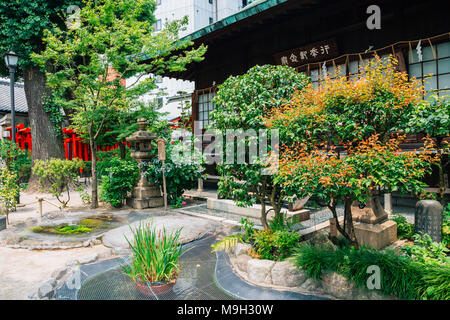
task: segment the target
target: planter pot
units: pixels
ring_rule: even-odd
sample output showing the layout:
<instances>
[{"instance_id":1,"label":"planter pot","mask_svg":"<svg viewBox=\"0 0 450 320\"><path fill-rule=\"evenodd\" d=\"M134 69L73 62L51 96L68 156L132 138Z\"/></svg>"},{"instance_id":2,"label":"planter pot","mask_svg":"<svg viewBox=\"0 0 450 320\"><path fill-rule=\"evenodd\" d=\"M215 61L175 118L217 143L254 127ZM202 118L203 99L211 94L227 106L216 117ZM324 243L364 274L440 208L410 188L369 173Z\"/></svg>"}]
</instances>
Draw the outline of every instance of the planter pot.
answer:
<instances>
[{"instance_id":1,"label":"planter pot","mask_svg":"<svg viewBox=\"0 0 450 320\"><path fill-rule=\"evenodd\" d=\"M159 296L165 295L166 294L172 291L174 286L176 282L176 279L174 279L169 282L161 283L157 283L153 284L146 282L139 281L135 281L135 284L138 290L143 294L150 297L154 297L154 295Z\"/></svg>"}]
</instances>

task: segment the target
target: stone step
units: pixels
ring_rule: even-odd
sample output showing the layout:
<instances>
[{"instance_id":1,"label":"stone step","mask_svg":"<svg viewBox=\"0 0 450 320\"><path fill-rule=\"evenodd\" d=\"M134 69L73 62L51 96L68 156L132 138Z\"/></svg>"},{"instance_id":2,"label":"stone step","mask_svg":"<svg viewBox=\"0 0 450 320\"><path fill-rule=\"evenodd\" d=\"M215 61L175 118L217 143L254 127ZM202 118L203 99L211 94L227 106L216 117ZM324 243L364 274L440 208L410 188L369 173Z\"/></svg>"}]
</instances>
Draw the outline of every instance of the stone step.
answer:
<instances>
[{"instance_id":1,"label":"stone step","mask_svg":"<svg viewBox=\"0 0 450 320\"><path fill-rule=\"evenodd\" d=\"M261 205L257 204L249 207L240 207L235 204L233 200L223 199L216 199L208 198L207 201L207 207L208 209L224 211L245 217L249 217L253 218L260 219L261 215ZM299 221L304 221L310 219L310 211L306 209L303 209L295 211L289 211L288 208L282 208L281 211L283 213L289 218L298 217ZM269 220L273 219L274 215L273 210L271 210L268 215ZM271 206L266 206L266 211L272 208Z\"/></svg>"}]
</instances>

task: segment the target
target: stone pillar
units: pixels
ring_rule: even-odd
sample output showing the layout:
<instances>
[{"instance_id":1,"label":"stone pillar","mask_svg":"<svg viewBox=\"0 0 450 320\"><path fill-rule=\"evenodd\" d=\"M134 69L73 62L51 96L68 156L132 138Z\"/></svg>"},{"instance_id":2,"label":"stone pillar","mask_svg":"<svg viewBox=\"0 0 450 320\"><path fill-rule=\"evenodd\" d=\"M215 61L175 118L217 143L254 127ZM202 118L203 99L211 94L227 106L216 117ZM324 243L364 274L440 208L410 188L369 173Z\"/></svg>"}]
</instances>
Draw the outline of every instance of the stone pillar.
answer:
<instances>
[{"instance_id":1,"label":"stone pillar","mask_svg":"<svg viewBox=\"0 0 450 320\"><path fill-rule=\"evenodd\" d=\"M391 193L388 193L384 194L384 208L387 213L390 214L392 213L392 195Z\"/></svg>"},{"instance_id":2,"label":"stone pillar","mask_svg":"<svg viewBox=\"0 0 450 320\"><path fill-rule=\"evenodd\" d=\"M443 209L441 205L438 201L432 200L422 200L417 202L415 209L415 233L420 233L427 234L436 242L442 242L442 229L443 213Z\"/></svg>"}]
</instances>

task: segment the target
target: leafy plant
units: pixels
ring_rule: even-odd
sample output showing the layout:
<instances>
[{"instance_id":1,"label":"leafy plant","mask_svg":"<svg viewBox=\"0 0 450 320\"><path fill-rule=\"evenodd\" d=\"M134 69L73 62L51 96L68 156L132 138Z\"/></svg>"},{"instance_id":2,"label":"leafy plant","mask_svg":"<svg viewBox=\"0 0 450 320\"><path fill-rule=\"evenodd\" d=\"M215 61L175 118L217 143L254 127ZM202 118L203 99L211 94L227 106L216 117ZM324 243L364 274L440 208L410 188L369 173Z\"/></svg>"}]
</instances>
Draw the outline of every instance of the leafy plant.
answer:
<instances>
[{"instance_id":1,"label":"leafy plant","mask_svg":"<svg viewBox=\"0 0 450 320\"><path fill-rule=\"evenodd\" d=\"M31 174L31 159L27 151L20 149L18 145L9 140L5 139L0 139L0 158L9 169L13 173L16 175L18 184L27 182Z\"/></svg>"},{"instance_id":2,"label":"leafy plant","mask_svg":"<svg viewBox=\"0 0 450 320\"><path fill-rule=\"evenodd\" d=\"M122 160L116 157L110 163L111 167L105 168L105 174L102 178L100 197L103 201L110 203L113 207L121 207L129 191L130 192L137 182L139 177L139 171L137 163L134 161L130 161Z\"/></svg>"},{"instance_id":3,"label":"leafy plant","mask_svg":"<svg viewBox=\"0 0 450 320\"><path fill-rule=\"evenodd\" d=\"M179 244L181 229L168 233L165 228L157 232L152 223L145 224L141 224L134 229L130 228L133 232L132 239L125 238L131 250L131 260L130 264L124 267L124 271L135 281L153 284L155 283L172 281L178 276L179 268L178 260L183 253L182 246Z\"/></svg>"},{"instance_id":4,"label":"leafy plant","mask_svg":"<svg viewBox=\"0 0 450 320\"><path fill-rule=\"evenodd\" d=\"M414 244L402 247L402 251L410 257L423 263L450 263L450 259L447 257L447 253L450 252L443 243L434 242L428 234L414 234Z\"/></svg>"},{"instance_id":5,"label":"leafy plant","mask_svg":"<svg viewBox=\"0 0 450 320\"><path fill-rule=\"evenodd\" d=\"M178 143L177 142L166 145L166 159L164 165L164 174L166 178L166 185L168 196L168 200L171 205L175 207L180 207L183 201L182 196L185 191L193 188L198 184L198 179L202 177L202 168L201 164L193 163L180 163L175 159L173 154ZM163 169L162 162L156 156L150 161L145 163L143 169L144 174L150 182L154 182L158 186L163 186Z\"/></svg>"},{"instance_id":6,"label":"leafy plant","mask_svg":"<svg viewBox=\"0 0 450 320\"><path fill-rule=\"evenodd\" d=\"M283 260L288 257L293 249L299 242L302 236L292 231L285 231L260 230L255 232L251 239L255 250L261 257L262 259L275 260Z\"/></svg>"},{"instance_id":7,"label":"leafy plant","mask_svg":"<svg viewBox=\"0 0 450 320\"><path fill-rule=\"evenodd\" d=\"M0 201L3 207L0 213L6 215L7 223L9 223L9 212L16 206L17 202L16 198L19 191L19 187L17 183L17 176L13 173L6 167L2 167L4 168L0 168Z\"/></svg>"},{"instance_id":8,"label":"leafy plant","mask_svg":"<svg viewBox=\"0 0 450 320\"><path fill-rule=\"evenodd\" d=\"M414 236L414 224L408 223L405 217L399 214L394 214L393 218L391 220L395 221L397 224L397 235L399 239L405 239L412 240Z\"/></svg>"},{"instance_id":9,"label":"leafy plant","mask_svg":"<svg viewBox=\"0 0 450 320\"><path fill-rule=\"evenodd\" d=\"M450 135L450 103L449 99L435 95L432 95L429 99L417 104L404 131L408 133L423 133L436 140L435 156L438 160L433 163L437 166L439 174L439 192L442 205L446 206L445 191L445 176L444 178L445 168L449 165L450 146L446 140L444 139Z\"/></svg>"},{"instance_id":10,"label":"leafy plant","mask_svg":"<svg viewBox=\"0 0 450 320\"><path fill-rule=\"evenodd\" d=\"M443 242L450 250L450 205L449 203L445 209L444 207L443 223L443 227L442 231L443 235Z\"/></svg>"},{"instance_id":11,"label":"leafy plant","mask_svg":"<svg viewBox=\"0 0 450 320\"><path fill-rule=\"evenodd\" d=\"M234 247L239 243L243 243L243 237L240 233L236 235L230 235L219 241L211 245L212 251L213 252L224 250L227 250Z\"/></svg>"},{"instance_id":12,"label":"leafy plant","mask_svg":"<svg viewBox=\"0 0 450 320\"><path fill-rule=\"evenodd\" d=\"M33 174L39 177L39 182L42 190L50 193L57 198L57 199L65 208L70 199L70 191L72 187L76 186L76 182L75 180L78 175L79 171L84 165L83 161L78 159L70 160L55 159L53 158L45 161L43 160L36 160L33 169ZM67 192L67 201L62 198L63 192Z\"/></svg>"},{"instance_id":13,"label":"leafy plant","mask_svg":"<svg viewBox=\"0 0 450 320\"><path fill-rule=\"evenodd\" d=\"M244 233L243 236L244 241L249 241L253 236L255 232L254 225L254 223L245 218L241 218L241 229Z\"/></svg>"},{"instance_id":14,"label":"leafy plant","mask_svg":"<svg viewBox=\"0 0 450 320\"><path fill-rule=\"evenodd\" d=\"M441 299L448 296L450 289L449 275L450 269L450 264L425 264L406 256L396 255L393 250L380 251L370 248L363 247L359 249L351 247L335 248L316 246L312 246L308 244L303 244L294 250L293 257L296 265L307 273L307 275L319 280L325 270L338 272L361 288L367 288L367 268L373 265L380 266L381 282L381 293L392 295L405 299Z\"/></svg>"}]
</instances>

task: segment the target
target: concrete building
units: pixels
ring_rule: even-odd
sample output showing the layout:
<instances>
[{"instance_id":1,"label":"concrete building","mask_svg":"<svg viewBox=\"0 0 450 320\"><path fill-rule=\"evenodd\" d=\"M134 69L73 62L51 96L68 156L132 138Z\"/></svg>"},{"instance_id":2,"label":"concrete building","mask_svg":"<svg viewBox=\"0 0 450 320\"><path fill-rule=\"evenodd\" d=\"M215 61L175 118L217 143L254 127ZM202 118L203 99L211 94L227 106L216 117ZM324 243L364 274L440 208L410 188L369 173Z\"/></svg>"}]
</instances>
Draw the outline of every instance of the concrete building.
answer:
<instances>
[{"instance_id":1,"label":"concrete building","mask_svg":"<svg viewBox=\"0 0 450 320\"><path fill-rule=\"evenodd\" d=\"M193 33L196 31L234 14L252 2L247 0L157 0L157 7L155 13L156 21L155 28L157 32L162 29L166 23L178 19L188 16L189 22L185 29L180 32L180 38ZM190 103L191 99L191 94L194 90L194 82L181 80L165 77L158 77L157 81L159 89L143 98L146 101L156 99L161 108L160 112L168 112L166 118L171 119L175 118L180 115L179 107L181 103ZM164 95L159 94L163 91Z\"/></svg>"}]
</instances>

